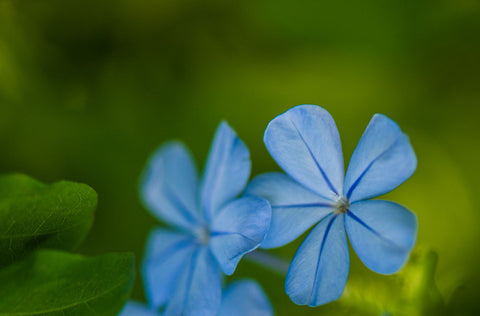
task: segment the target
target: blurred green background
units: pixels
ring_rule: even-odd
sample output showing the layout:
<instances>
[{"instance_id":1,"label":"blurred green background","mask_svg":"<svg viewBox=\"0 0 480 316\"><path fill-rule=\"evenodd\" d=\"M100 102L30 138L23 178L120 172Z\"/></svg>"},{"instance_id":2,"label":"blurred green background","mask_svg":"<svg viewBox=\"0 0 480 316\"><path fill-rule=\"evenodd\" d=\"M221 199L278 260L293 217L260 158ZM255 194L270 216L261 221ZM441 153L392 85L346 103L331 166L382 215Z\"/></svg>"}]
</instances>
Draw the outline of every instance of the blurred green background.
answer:
<instances>
[{"instance_id":1,"label":"blurred green background","mask_svg":"<svg viewBox=\"0 0 480 316\"><path fill-rule=\"evenodd\" d=\"M137 195L138 178L150 153L161 143L172 138L182 139L190 148L201 166L204 162L214 130L221 119L226 119L251 149L254 174L278 169L262 144L263 132L269 120L293 106L306 103L322 105L333 115L340 130L346 163L373 113L383 113L397 121L410 136L419 160L417 172L411 179L386 197L409 207L419 218L418 249L431 249L438 254L438 269L428 268L443 298L444 310L457 315L479 314L478 267L480 263L478 198L480 194L480 140L480 3L474 0L322 2L318 1L126 0L109 1L0 0L0 173L23 172L47 182L66 179L88 183L99 193L99 201L95 224L81 252L88 254L98 254L110 251L133 251L140 262L146 235L158 223L142 208ZM243 260L234 277L250 276L259 279L279 315L379 314L382 310L394 313L392 306L402 301L400 308L417 304L408 298L422 296L412 289L422 278L409 272L390 277L378 276L364 267L351 251L352 267L345 297L338 302L317 308L299 307L290 302L283 289L284 278ZM286 258L292 257L299 242L275 251ZM144 299L141 281L138 277L132 296L140 300ZM356 292L356 301L348 296Z\"/></svg>"}]
</instances>

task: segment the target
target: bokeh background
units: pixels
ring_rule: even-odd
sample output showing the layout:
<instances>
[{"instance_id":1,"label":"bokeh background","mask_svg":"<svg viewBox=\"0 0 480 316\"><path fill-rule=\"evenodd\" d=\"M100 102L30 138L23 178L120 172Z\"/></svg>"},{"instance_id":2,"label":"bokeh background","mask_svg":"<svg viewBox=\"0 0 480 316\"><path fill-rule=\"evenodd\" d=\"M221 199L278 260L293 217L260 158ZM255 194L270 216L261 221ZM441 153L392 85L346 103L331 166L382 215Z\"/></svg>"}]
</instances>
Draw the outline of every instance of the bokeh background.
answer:
<instances>
[{"instance_id":1,"label":"bokeh background","mask_svg":"<svg viewBox=\"0 0 480 316\"><path fill-rule=\"evenodd\" d=\"M455 315L478 315L479 243L480 145L480 2L473 0L323 2L319 1L127 0L110 1L0 0L0 173L23 172L47 182L66 179L88 183L99 193L99 201L95 224L81 252L92 255L113 251L133 251L141 261L145 239L150 229L159 224L140 204L137 193L139 176L151 152L164 141L174 138L183 140L190 147L200 166L204 163L214 131L220 120L227 119L250 148L253 162L253 175L278 169L261 142L268 121L293 106L306 103L322 105L334 116L341 134L346 163L373 113L383 113L397 121L410 137L418 156L418 170L410 180L386 197L409 207L419 218L418 246L414 256L425 256L425 251L435 251L439 263L412 263L398 276L378 276L364 267L351 251L352 266L345 296L339 302L317 308L299 307L290 302L283 289L283 277L243 260L234 277L250 276L259 280L270 298L278 315L327 315L346 314L373 315L428 304L417 288L427 288L428 297L437 297L437 287L442 299L432 299L442 310ZM298 246L298 242L274 252L280 256L290 259ZM141 281L138 277L132 295L137 300L144 300Z\"/></svg>"}]
</instances>

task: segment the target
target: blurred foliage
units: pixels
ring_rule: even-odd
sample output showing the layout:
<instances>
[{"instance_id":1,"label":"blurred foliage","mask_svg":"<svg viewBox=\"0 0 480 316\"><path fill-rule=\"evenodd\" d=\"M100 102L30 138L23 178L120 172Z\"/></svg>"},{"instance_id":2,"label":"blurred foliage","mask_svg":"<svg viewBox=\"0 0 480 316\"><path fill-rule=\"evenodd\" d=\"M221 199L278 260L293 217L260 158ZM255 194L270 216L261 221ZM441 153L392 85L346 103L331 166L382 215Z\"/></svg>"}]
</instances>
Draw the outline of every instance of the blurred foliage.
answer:
<instances>
[{"instance_id":1,"label":"blurred foliage","mask_svg":"<svg viewBox=\"0 0 480 316\"><path fill-rule=\"evenodd\" d=\"M434 279L436 270L437 256L433 251L417 250L412 256L408 264L397 274L390 276L375 276L375 280L358 274L351 276L349 284L340 302L349 309L348 314L365 313L379 315L383 314L392 315L444 315L445 305Z\"/></svg>"},{"instance_id":2,"label":"blurred foliage","mask_svg":"<svg viewBox=\"0 0 480 316\"><path fill-rule=\"evenodd\" d=\"M477 201L480 191L478 162L480 157L480 58L480 4L477 0L324 2L309 0L300 2L276 1L165 0L69 1L0 0L0 172L24 172L49 182L65 178L88 183L99 193L99 203L93 230L82 249L85 254L97 254L109 251L134 251L140 259L148 231L158 223L141 207L137 194L138 178L150 153L161 143L172 138L182 139L203 163L214 131L220 119L226 119L251 149L254 174L278 169L261 142L268 121L294 105L308 103L323 105L335 118L341 134L347 161L371 116L378 112L393 118L410 136L418 155L418 170L411 180L386 197L410 207L419 217L418 245L430 247L438 253L438 267L435 277L441 296L463 308L458 315L475 314L479 307L471 281L480 278L477 269L480 259L476 246L479 240ZM272 300L278 314L333 315L341 312L341 302L313 309L295 306L284 293L283 278L242 261L237 275L257 277ZM383 278L366 269L353 253L349 285L357 276L374 284ZM299 241L274 252L291 259ZM134 298L143 299L142 285L138 277Z\"/></svg>"}]
</instances>

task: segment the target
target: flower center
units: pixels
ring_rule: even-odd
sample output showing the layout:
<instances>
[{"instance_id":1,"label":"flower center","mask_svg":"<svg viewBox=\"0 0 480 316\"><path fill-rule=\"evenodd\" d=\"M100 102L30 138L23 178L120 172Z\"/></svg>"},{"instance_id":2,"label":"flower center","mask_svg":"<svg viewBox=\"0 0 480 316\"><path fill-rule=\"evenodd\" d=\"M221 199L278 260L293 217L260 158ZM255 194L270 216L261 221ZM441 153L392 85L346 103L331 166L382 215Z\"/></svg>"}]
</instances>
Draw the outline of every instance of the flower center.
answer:
<instances>
[{"instance_id":1,"label":"flower center","mask_svg":"<svg viewBox=\"0 0 480 316\"><path fill-rule=\"evenodd\" d=\"M203 227L195 231L195 236L198 242L204 245L207 245L209 241L210 237L210 232L208 228L209 227Z\"/></svg>"},{"instance_id":2,"label":"flower center","mask_svg":"<svg viewBox=\"0 0 480 316\"><path fill-rule=\"evenodd\" d=\"M348 200L345 196L339 196L335 203L335 212L338 214L346 214L350 206L350 202Z\"/></svg>"}]
</instances>

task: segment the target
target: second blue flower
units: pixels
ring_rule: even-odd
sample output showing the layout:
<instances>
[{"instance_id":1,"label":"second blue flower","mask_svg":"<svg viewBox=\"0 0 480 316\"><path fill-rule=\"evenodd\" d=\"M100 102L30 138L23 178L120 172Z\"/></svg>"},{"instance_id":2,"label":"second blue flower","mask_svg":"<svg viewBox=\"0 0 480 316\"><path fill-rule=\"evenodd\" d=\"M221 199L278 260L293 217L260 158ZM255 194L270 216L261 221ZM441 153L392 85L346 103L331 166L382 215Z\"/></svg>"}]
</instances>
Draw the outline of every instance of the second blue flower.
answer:
<instances>
[{"instance_id":1,"label":"second blue flower","mask_svg":"<svg viewBox=\"0 0 480 316\"><path fill-rule=\"evenodd\" d=\"M183 144L178 142L170 142L160 147L150 160L143 177L140 191L143 202L154 216L172 226L174 230L159 228L152 232L147 244L145 258L142 268L148 303L154 308L165 307L165 315L216 315L220 307L221 295L221 271L228 275L232 274L243 255L257 248L264 238L270 223L271 209L269 204L265 199L257 197L247 197L237 198L246 185L250 174L251 163L248 148L224 121L217 129L202 178L199 181L195 164L190 154Z\"/></svg>"}]
</instances>

